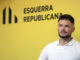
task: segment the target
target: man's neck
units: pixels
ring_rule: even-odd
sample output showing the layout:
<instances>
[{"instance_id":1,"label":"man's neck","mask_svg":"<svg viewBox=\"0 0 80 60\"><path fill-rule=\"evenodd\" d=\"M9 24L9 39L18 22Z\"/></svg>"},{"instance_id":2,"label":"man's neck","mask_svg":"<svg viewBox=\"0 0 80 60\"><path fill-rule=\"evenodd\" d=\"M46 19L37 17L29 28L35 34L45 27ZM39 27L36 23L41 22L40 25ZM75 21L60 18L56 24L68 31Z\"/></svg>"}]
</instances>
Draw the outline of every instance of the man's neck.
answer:
<instances>
[{"instance_id":1,"label":"man's neck","mask_svg":"<svg viewBox=\"0 0 80 60\"><path fill-rule=\"evenodd\" d=\"M72 40L72 37L68 38L64 38L66 39L60 38L59 41L62 46L63 46Z\"/></svg>"}]
</instances>

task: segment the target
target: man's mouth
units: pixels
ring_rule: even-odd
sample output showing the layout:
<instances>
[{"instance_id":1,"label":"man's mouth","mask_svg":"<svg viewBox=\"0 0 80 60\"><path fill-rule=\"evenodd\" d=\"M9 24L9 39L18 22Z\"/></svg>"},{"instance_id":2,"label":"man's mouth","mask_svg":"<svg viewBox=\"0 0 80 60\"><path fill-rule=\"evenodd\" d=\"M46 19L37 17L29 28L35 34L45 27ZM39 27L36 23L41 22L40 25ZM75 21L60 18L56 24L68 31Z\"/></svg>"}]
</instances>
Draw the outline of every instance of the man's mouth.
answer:
<instances>
[{"instance_id":1,"label":"man's mouth","mask_svg":"<svg viewBox=\"0 0 80 60\"><path fill-rule=\"evenodd\" d=\"M61 32L61 35L64 35L68 32Z\"/></svg>"}]
</instances>

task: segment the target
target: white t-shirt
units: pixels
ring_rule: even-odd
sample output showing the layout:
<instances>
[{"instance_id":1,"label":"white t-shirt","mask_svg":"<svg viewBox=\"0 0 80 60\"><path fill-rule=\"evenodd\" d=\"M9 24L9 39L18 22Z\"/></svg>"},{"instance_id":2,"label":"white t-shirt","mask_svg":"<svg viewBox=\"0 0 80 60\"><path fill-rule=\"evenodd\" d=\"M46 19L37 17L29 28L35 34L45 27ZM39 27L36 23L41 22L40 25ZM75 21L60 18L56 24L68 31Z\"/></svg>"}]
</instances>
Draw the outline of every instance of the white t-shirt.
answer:
<instances>
[{"instance_id":1,"label":"white t-shirt","mask_svg":"<svg viewBox=\"0 0 80 60\"><path fill-rule=\"evenodd\" d=\"M59 40L58 40L47 45L42 51L38 60L80 60L80 42L79 44L76 40L72 39L70 42L63 46L60 45Z\"/></svg>"}]
</instances>

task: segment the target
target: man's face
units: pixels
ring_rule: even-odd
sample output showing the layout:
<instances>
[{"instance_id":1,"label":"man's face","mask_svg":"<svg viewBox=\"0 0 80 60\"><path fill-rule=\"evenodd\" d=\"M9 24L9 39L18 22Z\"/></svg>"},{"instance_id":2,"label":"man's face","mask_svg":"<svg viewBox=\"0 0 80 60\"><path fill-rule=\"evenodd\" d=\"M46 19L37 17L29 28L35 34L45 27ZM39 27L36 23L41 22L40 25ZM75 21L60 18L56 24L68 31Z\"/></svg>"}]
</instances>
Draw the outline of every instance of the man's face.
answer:
<instances>
[{"instance_id":1,"label":"man's face","mask_svg":"<svg viewBox=\"0 0 80 60\"><path fill-rule=\"evenodd\" d=\"M58 32L59 36L63 38L67 38L71 36L72 32L74 32L74 25L68 20L63 19L65 20L60 20L58 23Z\"/></svg>"}]
</instances>

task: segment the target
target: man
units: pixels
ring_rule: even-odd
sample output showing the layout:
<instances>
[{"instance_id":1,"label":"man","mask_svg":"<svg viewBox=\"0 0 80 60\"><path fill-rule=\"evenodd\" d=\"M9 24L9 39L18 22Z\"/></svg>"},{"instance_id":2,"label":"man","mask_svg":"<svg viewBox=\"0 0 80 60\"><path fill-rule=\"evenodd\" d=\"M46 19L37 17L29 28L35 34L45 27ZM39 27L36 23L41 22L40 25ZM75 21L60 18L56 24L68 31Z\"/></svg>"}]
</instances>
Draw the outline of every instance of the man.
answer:
<instances>
[{"instance_id":1,"label":"man","mask_svg":"<svg viewBox=\"0 0 80 60\"><path fill-rule=\"evenodd\" d=\"M58 34L60 38L60 39L47 45L43 50L40 55L39 59L37 60L80 60L80 43L78 42L74 39L73 38L72 36L71 36L75 29L74 24L74 19L71 15L65 14L61 16L60 17L58 21Z\"/></svg>"}]
</instances>

